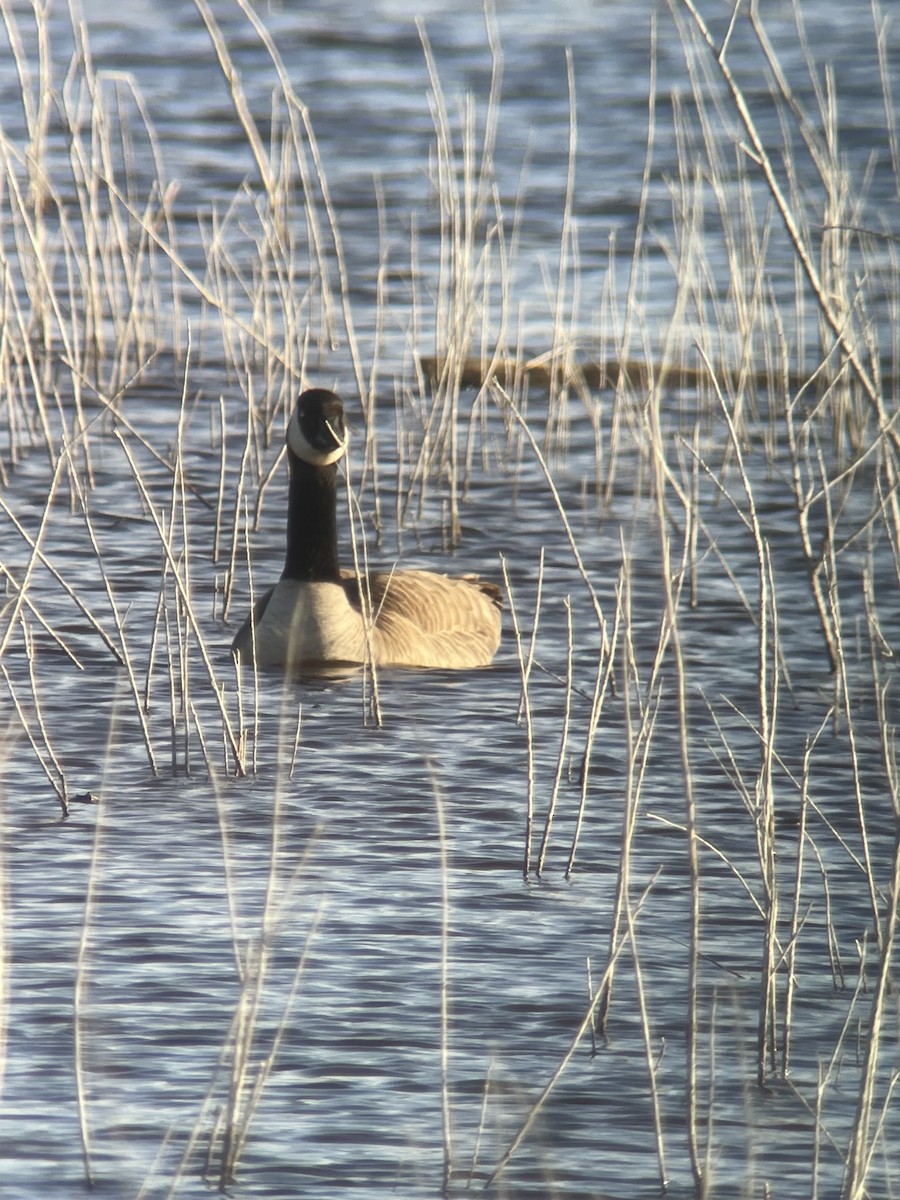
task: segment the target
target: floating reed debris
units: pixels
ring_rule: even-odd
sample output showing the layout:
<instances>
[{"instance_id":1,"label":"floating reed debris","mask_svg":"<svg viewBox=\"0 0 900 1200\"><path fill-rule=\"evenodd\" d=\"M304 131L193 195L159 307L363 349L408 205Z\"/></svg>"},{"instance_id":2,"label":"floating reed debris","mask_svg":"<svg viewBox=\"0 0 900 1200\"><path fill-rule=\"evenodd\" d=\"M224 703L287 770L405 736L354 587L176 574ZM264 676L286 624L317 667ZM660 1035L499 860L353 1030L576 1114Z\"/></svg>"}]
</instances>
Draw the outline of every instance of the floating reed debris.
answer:
<instances>
[{"instance_id":1,"label":"floating reed debris","mask_svg":"<svg viewBox=\"0 0 900 1200\"><path fill-rule=\"evenodd\" d=\"M638 360L579 361L568 359L554 361L547 354L528 359L485 359L470 355L453 364L446 356L420 356L419 365L431 384L436 386L450 368L456 372L460 387L480 389L492 382L507 390L519 387L523 381L536 389L550 391L564 386L589 388L593 391L615 389L622 386L641 391L654 387L673 389L691 389L710 382L710 369L704 362L696 366L680 363L656 364ZM716 365L715 376L721 387L730 388L747 387L767 388L776 385L796 390L809 383L809 374L791 370L775 379L768 369L749 369Z\"/></svg>"}]
</instances>

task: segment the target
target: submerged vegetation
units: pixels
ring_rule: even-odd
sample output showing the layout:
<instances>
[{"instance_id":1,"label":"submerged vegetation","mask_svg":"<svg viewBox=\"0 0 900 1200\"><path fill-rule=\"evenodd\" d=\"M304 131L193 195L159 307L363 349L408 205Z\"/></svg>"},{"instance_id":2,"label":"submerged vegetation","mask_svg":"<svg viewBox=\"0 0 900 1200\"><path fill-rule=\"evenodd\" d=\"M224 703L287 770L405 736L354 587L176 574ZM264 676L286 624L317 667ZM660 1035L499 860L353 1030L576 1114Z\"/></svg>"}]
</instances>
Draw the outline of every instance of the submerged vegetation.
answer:
<instances>
[{"instance_id":1,"label":"submerged vegetation","mask_svg":"<svg viewBox=\"0 0 900 1200\"><path fill-rule=\"evenodd\" d=\"M503 831L530 889L559 877L593 888L602 862L609 899L591 951L582 1010L514 1103L486 1071L478 1094L455 1085L449 833L453 784L429 761L426 805L439 816L440 1087L445 1191L486 1185L501 1196L520 1156L553 1143L542 1122L576 1055L615 1056L615 1025L627 1002L656 1158L656 1180L715 1194L722 1140L716 1119L721 1093L755 1087L793 1105L802 1195L883 1196L900 1187L896 1118L898 1011L893 981L900 884L900 793L895 740L900 578L900 262L889 206L900 198L900 156L886 18L875 7L871 59L882 85L884 121L867 156L847 156L834 74L807 49L804 88L786 76L755 3L712 34L694 0L672 0L664 20L686 64L683 93L657 89L658 28L649 41L646 158L627 247L611 240L599 290L579 248L577 73L569 58L571 110L557 242L536 303L528 248L527 168L513 196L496 170L503 130L503 47L487 9L492 71L486 97L448 98L425 25L418 29L429 82L431 242L411 216L401 254L385 208L372 204L379 247L363 284L352 270L315 125L262 16L245 0L236 3L271 75L271 107L256 112L213 6L194 0L229 93L249 176L231 195L186 211L147 104L129 74L100 68L74 5L69 62L61 70L42 3L27 17L1 6L21 94L21 130L0 130L0 510L5 810L54 802L71 823L95 815L96 827L74 983L75 1073L85 1179L93 1179L90 952L103 873L108 795L136 776L201 781L218 817L237 986L233 1017L193 1131L165 1145L142 1194L177 1194L201 1174L224 1189L236 1178L303 982L323 910L307 903L301 945L274 996L269 983L320 835L297 858L285 852L284 803L304 763L304 690L236 669L227 652L235 624L270 578L280 539L284 428L301 385L336 382L358 415L344 502L356 562L405 556L418 538L448 554L464 542L467 563L506 584L506 690L474 677L485 745L507 744L504 778L478 784L516 790L517 827ZM733 923L742 924L758 958L736 988L753 1003L735 1058L716 1041L728 990L709 985L708 970L726 955ZM260 894L247 897L232 805L259 777L267 781L271 830ZM343 686L361 699L345 729L404 723L382 703L383 680L368 671ZM769 1174L748 1115L744 1195L768 1195ZM466 526L475 510L495 529L536 522L527 539L484 545ZM18 979L6 945L0 982L0 1054L4 1054ZM752 44L767 92L749 91L729 52L740 37ZM87 766L81 749L85 714L106 732L104 762ZM600 808L617 840L613 853L592 843ZM821 1043L797 1055L824 1007ZM622 1190L613 1169L584 1188ZM676 172L659 169L660 146L674 147ZM544 1194L565 1193L547 1162ZM673 857L678 885L659 898ZM720 912L722 889L743 899Z\"/></svg>"}]
</instances>

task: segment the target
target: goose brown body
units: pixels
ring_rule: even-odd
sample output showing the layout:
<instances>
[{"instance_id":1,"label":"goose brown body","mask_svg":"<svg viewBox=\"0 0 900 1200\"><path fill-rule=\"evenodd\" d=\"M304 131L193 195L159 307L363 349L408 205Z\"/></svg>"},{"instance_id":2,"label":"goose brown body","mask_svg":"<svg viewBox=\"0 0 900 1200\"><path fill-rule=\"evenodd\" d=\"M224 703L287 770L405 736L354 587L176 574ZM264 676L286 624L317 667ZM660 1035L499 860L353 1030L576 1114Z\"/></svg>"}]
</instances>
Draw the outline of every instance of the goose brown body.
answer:
<instances>
[{"instance_id":1,"label":"goose brown body","mask_svg":"<svg viewBox=\"0 0 900 1200\"><path fill-rule=\"evenodd\" d=\"M501 636L500 591L472 574L454 577L420 570L377 572L361 578L338 567L336 520L336 463L345 449L343 410L339 397L321 388L302 393L288 430L288 455L291 473L287 556L281 580L259 601L233 640L232 651L240 661L254 661L261 667L305 668L371 662L379 666L464 669L487 666L495 655Z\"/></svg>"}]
</instances>

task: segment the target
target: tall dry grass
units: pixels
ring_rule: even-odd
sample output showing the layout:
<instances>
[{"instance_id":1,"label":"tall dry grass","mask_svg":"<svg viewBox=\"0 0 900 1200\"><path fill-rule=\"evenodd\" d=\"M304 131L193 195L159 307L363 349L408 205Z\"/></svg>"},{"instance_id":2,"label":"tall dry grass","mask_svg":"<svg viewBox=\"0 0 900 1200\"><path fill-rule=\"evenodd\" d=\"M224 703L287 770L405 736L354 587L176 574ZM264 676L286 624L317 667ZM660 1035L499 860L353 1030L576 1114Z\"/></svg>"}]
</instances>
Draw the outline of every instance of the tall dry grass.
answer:
<instances>
[{"instance_id":1,"label":"tall dry grass","mask_svg":"<svg viewBox=\"0 0 900 1200\"><path fill-rule=\"evenodd\" d=\"M896 231L866 225L865 186L846 167L833 74L808 56L807 102L781 68L757 4L739 12L720 45L692 0L670 3L690 86L682 96L660 97L651 53L646 153L625 295L617 294L613 270L599 298L583 290L575 208L579 127L570 123L554 271L547 284L545 346L522 346L515 268L528 207L526 179L511 205L502 204L494 163L502 128L503 53L493 15L486 20L493 70L486 100L448 98L426 27L419 28L434 132L430 169L441 243L434 301L391 293L384 213L372 354L366 361L325 155L263 18L243 0L238 5L272 65L272 118L265 136L212 5L196 0L256 173L225 209L199 213L204 270L189 266L153 118L129 77L96 69L81 22L73 21L73 65L56 79L46 9L36 4L27 36L13 5L0 7L22 92L22 139L0 142L3 169L0 501L5 551L0 665L11 704L4 754L32 754L64 815L73 801L64 736L53 722L51 661L77 673L87 657L120 673L115 729L133 729L148 773L204 774L221 806L222 781L258 771L266 681L236 674L222 651L229 621L264 587L255 548L264 523L276 523L281 436L298 387L341 357L363 422L345 493L358 563L390 513L400 540L437 507L448 547L460 542L467 491L484 473L542 492L554 547L572 563L554 645L544 635L557 588L538 546L532 563L503 562L520 688L511 721L524 723L521 868L530 887L556 872L577 881L596 811L614 803L619 829L608 928L599 932L583 1019L519 1111L506 1142L485 1135L502 1103L486 1078L469 1175L499 1186L588 1037L602 1057L624 1007L634 1001L660 1187L686 1159L695 1195L713 1192L721 998L707 986L705 913L716 906L714 863L740 888L757 934L752 1078L758 1086L791 1085L813 1124L812 1193L832 1151L844 1161L843 1195L862 1200L880 1155L890 1158L896 1016L890 1002L900 878L900 852L875 846L871 773L900 821L891 683L900 546ZM275 937L297 879L279 859L280 811L275 803L264 917L252 931L233 915L238 999L218 1069L170 1182L173 1196L204 1145L208 1178L224 1189L235 1178L284 1028L264 1044L258 1021ZM641 838L656 828L676 836L685 885L681 900L684 1053L674 1076L660 1048L646 924L661 874L648 868ZM828 948L821 971L850 997L841 1034L825 1051L816 1083L791 1084L813 912L822 910ZM736 629L752 636L751 688L739 699L707 693L692 650L696 615L717 589L729 589ZM133 621L96 481L111 466L156 565L147 623ZM828 686L801 745L785 744L789 708L803 689L783 611L806 588ZM443 854L440 1087L446 1188L463 1169L467 1153L453 1127L450 893ZM783 130L775 146L730 66L728 46L739 21L754 35L769 81L767 126ZM851 866L869 911L856 962L837 933L836 859ZM703 778L712 760L731 791L746 854L716 840ZM900 194L900 167L884 15L876 7L873 52L884 96L884 144ZM677 146L667 229L651 232L647 210L662 138ZM669 263L672 299L661 331L646 324L648 259L658 248ZM174 383L163 434L131 400L164 361ZM835 753L849 774L853 821L838 828L820 798ZM48 461L42 509L16 512L15 473L36 454ZM589 429L589 499L576 503L566 472L574 423ZM302 763L301 712L286 699L276 718L286 779ZM649 621L635 593L635 542L652 543L659 602ZM860 1047L850 1134L834 1133L831 1117L855 1036ZM797 568L787 580L773 553L772 507L791 519ZM680 813L654 811L654 762L676 763ZM406 327L407 369L387 381L379 353L389 325ZM90 1000L85 939L74 998L79 1068ZM593 532L604 519L620 529L615 570L597 562ZM77 533L95 565L96 586L86 587L61 545ZM85 1179L92 1179L90 1107L78 1074ZM622 771L614 783L596 769L597 751L614 744ZM362 719L382 720L377 681L366 679ZM222 377L207 413L197 416L210 361ZM665 1094L679 1093L685 1134L670 1128ZM226 819L222 818L225 887L235 905ZM4 1030L10 986L1 956L0 1030ZM559 697L552 721L540 713L548 679ZM582 351L584 325L600 332L588 358ZM574 115L578 81L570 56L567 85ZM772 266L788 263L790 283L773 284ZM202 427L206 468L194 466ZM625 490L632 524L616 513ZM408 253L418 278L415 226Z\"/></svg>"}]
</instances>

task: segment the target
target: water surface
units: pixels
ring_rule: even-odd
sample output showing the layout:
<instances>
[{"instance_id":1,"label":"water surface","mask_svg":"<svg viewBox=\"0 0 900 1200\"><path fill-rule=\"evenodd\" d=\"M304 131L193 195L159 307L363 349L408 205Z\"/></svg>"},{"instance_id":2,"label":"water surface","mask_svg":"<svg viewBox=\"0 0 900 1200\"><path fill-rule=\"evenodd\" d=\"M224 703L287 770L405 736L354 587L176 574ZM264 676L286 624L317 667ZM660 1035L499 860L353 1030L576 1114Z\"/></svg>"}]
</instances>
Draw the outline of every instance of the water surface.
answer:
<instances>
[{"instance_id":1,"label":"water surface","mask_svg":"<svg viewBox=\"0 0 900 1200\"><path fill-rule=\"evenodd\" d=\"M62 471L43 534L43 552L117 644L109 580L147 719L148 750L130 677L47 568L36 567L28 594L80 666L28 616L33 643L17 632L3 660L21 707L5 704L3 838L8 976L0 1190L8 1197L88 1195L80 1129L96 1194L206 1196L222 1154L215 1121L227 1114L237 1028L253 1028L247 1078L276 1049L229 1195L436 1197L444 1183L443 1050L452 1126L453 1193L483 1186L571 1045L607 962L629 787L628 752L646 702L659 703L637 804L628 893L636 939L620 953L605 1039L586 1037L490 1195L636 1198L659 1195L650 1056L672 1195L693 1194L686 1128L690 884L676 671L668 656L658 688L650 680L664 614L660 542L639 398L625 411L608 390L562 398L548 424L548 397L531 393L526 405L610 637L627 567L633 686L620 630L616 678L592 731L591 704L603 637L541 464L510 421L484 400L460 510L461 545L448 546L449 483L439 471L423 488L408 456L420 438L415 356L434 352L442 251L423 22L455 129L468 91L482 130L493 61L481 9L398 3L259 7L317 136L346 256L353 324L366 372L377 361L369 426L357 407L352 464L373 560L502 576L502 555L526 648L542 594L531 682L531 737L520 714L521 672L510 611L495 667L471 674L383 672L378 685L383 725L373 726L364 681L261 683L255 723L252 688L242 698L253 749L238 774L197 635L237 728L236 684L227 646L250 597L245 566L223 620L224 561L212 547L234 524L248 381L265 393L265 371L182 277L159 321L159 351L125 391L119 429L140 471L143 494L110 421L87 392L94 552L75 488ZM895 834L873 694L863 577L869 571L886 648L897 643L896 569L882 519L840 561L840 601L855 732L827 717L834 693L791 507L789 464L754 434L742 450L771 557L782 651L774 788L782 937L793 906L803 754L811 751L790 1076L757 1088L755 1053L764 928L756 817L743 803L759 773L755 543L714 479L733 449L712 395L698 442L711 471L699 478L698 604L679 611L700 857L699 1114L718 1195L836 1195L857 1100L872 973L859 974L859 952L874 931L860 812L883 913ZM494 167L501 211L520 209L509 343L537 355L554 344L573 79L578 129L570 271L562 291L574 347L589 358L607 346L630 273L647 139L651 40L656 40L657 116L664 127L690 90L682 44L666 9L612 1L555 9L518 0L495 13L505 63ZM127 8L90 0L83 7L95 71L134 81L156 134L167 179L179 183L172 216L185 265L203 270L213 221L237 211L228 251L251 273L258 258L255 167L197 9L181 0ZM868 6L803 5L812 58L834 66L847 167L854 181L876 153L861 223L889 224L895 200ZM695 332L703 317L673 310L673 180L681 170L675 138L658 136L650 171L638 323L651 359L674 321ZM216 12L257 122L267 132L275 76L266 52L236 5ZM5 455L4 502L34 536L55 469L36 423L16 464ZM312 284L304 373L359 402L346 327L323 336ZM283 550L284 470L267 485L249 535L256 587L276 578ZM774 149L780 136L753 33L738 21L729 53ZM795 319L785 338L815 361L816 313L793 309L794 265L775 221L770 284ZM803 104L813 105L801 47L786 6L775 6L766 29ZM694 435L695 394L670 389L661 417L675 464ZM41 743L39 716L71 795L94 793L65 819L25 731ZM75 376L56 353L53 440L75 426ZM533 867L552 795L557 803L543 874L522 879L529 785L534 805ZM841 497L842 536L865 526L878 494L873 476ZM23 137L18 77L0 64L0 120L7 138ZM60 6L49 19L60 87L73 50L69 14ZM898 1185L897 1144L888 1134L873 1166L873 1196ZM728 277L715 203L705 197L710 274ZM245 490L252 505L279 446L278 412ZM21 578L30 549L3 517L2 561ZM888 1011L878 1097L897 1066L896 1005ZM172 579L187 553L196 630L189 626ZM178 562L167 561L148 504L164 523L174 511ZM52 123L49 150L66 204L66 143ZM448 1024L441 1023L442 930L446 925ZM580 769L589 734L593 749L582 823ZM188 485L182 498L169 467L178 443ZM135 156L134 187L149 186L155 164ZM761 395L757 433L781 418ZM264 943L266 973L256 993L252 967ZM477 400L463 393L463 429Z\"/></svg>"}]
</instances>

